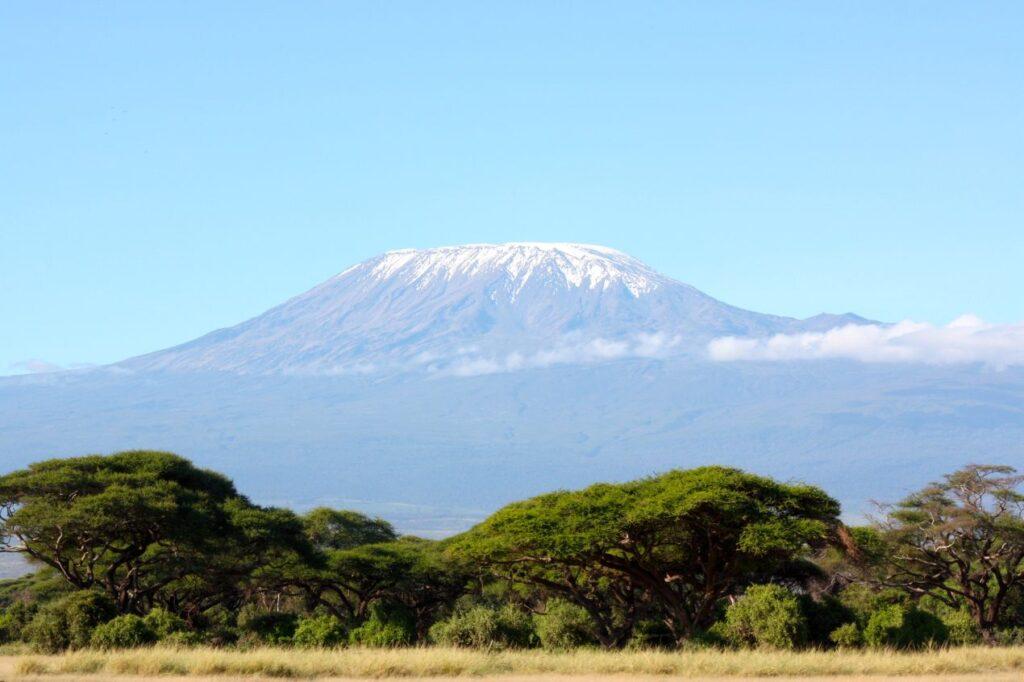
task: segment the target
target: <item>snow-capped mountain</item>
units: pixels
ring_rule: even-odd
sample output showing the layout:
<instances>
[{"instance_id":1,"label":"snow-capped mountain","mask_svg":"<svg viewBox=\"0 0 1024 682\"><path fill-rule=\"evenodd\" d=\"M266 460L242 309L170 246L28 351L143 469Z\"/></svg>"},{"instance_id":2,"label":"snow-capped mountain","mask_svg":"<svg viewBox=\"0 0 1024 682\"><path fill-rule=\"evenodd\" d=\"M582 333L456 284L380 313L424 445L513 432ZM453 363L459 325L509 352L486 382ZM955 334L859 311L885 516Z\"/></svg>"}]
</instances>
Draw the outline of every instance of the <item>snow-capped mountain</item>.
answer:
<instances>
[{"instance_id":1,"label":"snow-capped mountain","mask_svg":"<svg viewBox=\"0 0 1024 682\"><path fill-rule=\"evenodd\" d=\"M566 244L507 244L396 251L366 261L254 319L171 349L125 361L121 367L0 379L0 466L7 471L50 457L139 448L171 449L230 476L257 501L301 508L323 505L356 508L394 520L403 532L437 536L464 529L502 504L546 491L714 462L821 485L841 500L852 519L869 509L867 499L892 500L969 461L1016 464L1024 460L1024 369L821 360L802 362L713 362L706 353L708 340L722 335L759 336L791 331L818 331L866 320L853 316L822 315L803 320L760 314L726 305L611 248Z\"/></svg>"},{"instance_id":2,"label":"snow-capped mountain","mask_svg":"<svg viewBox=\"0 0 1024 682\"><path fill-rule=\"evenodd\" d=\"M255 373L342 374L376 371L419 370L474 374L524 367L701 352L709 339L723 335L756 336L800 330L816 330L862 320L854 316L818 316L805 321L747 311L724 304L686 284L664 276L634 258L608 247L578 244L508 243L392 251L353 266L318 286L247 322L214 332L186 344L127 361L123 365L136 370L217 371Z\"/></svg>"}]
</instances>

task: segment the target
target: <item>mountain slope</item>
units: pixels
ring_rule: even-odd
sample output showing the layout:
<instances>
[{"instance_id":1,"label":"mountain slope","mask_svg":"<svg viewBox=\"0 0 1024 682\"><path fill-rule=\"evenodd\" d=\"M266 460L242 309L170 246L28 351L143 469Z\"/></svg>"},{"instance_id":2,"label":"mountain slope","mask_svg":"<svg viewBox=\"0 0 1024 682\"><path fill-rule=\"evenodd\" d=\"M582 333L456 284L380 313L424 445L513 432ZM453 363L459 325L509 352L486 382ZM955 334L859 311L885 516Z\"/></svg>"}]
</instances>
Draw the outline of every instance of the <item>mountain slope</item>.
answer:
<instances>
[{"instance_id":1,"label":"mountain slope","mask_svg":"<svg viewBox=\"0 0 1024 682\"><path fill-rule=\"evenodd\" d=\"M841 325L859 317L821 316L804 321L746 311L724 304L688 285L661 275L637 260L607 247L575 244L514 243L393 251L351 267L335 277L247 322L217 331L180 346L126 361L123 366L136 370L227 371L242 373L340 374L387 370L422 370L469 374L512 368L637 356L656 357L679 353L700 354L709 339L723 335L753 336Z\"/></svg>"},{"instance_id":2,"label":"mountain slope","mask_svg":"<svg viewBox=\"0 0 1024 682\"><path fill-rule=\"evenodd\" d=\"M708 340L721 335L758 336L867 322L853 315L822 315L803 320L759 314L726 305L611 249L578 245L512 244L394 252L366 261L254 319L167 350L95 370L0 379L0 467L11 470L45 458L136 448L170 449L227 474L258 501L304 508L319 505L355 508L392 519L402 531L437 536L463 529L504 503L555 488L640 477L671 468L717 463L821 485L840 499L853 519L869 509L867 499L892 500L969 461L1015 464L1024 461L1024 369L863 363L848 361L711 363L703 351Z\"/></svg>"}]
</instances>

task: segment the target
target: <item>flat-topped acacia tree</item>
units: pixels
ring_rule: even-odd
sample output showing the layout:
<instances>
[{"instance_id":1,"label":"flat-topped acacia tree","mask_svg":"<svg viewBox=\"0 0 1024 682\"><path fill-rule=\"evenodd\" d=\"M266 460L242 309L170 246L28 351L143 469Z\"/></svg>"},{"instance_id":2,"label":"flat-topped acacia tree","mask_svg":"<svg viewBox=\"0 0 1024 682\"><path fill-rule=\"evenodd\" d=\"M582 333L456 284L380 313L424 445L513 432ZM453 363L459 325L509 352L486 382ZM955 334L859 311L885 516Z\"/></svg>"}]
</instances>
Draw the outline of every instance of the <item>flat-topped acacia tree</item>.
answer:
<instances>
[{"instance_id":1,"label":"flat-topped acacia tree","mask_svg":"<svg viewBox=\"0 0 1024 682\"><path fill-rule=\"evenodd\" d=\"M556 492L509 505L451 543L452 553L490 567L496 574L517 581L535 584L581 605L591 616L603 646L622 646L628 639L640 604L655 604L678 642L711 625L722 600L755 580L770 579L774 572L790 575L791 565L806 556L811 547L828 542L839 525L840 504L816 487L781 483L731 468L703 467L621 484L598 484L579 491Z\"/></svg>"},{"instance_id":2,"label":"flat-topped acacia tree","mask_svg":"<svg viewBox=\"0 0 1024 682\"><path fill-rule=\"evenodd\" d=\"M168 452L130 451L107 456L97 455L44 461L0 477L0 534L3 540L2 551L19 553L57 570L75 589L100 588L112 597L120 613L141 612L159 604L189 617L236 595L248 576L283 552L310 553L299 520L290 511L254 506L222 475L194 467L188 460Z\"/></svg>"},{"instance_id":3,"label":"flat-topped acacia tree","mask_svg":"<svg viewBox=\"0 0 1024 682\"><path fill-rule=\"evenodd\" d=\"M876 550L867 556L873 562L874 579L884 585L898 587L917 597L928 595L953 609L966 608L984 638L991 642L1015 591L1024 590L1024 477L1011 466L974 464L953 473L885 509L886 515L876 522Z\"/></svg>"}]
</instances>

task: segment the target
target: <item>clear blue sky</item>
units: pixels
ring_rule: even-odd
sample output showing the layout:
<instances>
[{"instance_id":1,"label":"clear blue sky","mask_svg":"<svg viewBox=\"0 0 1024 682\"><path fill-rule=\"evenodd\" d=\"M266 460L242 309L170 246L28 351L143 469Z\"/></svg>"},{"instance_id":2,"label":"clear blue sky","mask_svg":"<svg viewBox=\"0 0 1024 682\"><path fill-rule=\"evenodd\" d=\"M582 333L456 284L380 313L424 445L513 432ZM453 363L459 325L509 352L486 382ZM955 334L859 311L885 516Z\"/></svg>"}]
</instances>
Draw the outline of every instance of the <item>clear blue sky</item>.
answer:
<instances>
[{"instance_id":1,"label":"clear blue sky","mask_svg":"<svg viewBox=\"0 0 1024 682\"><path fill-rule=\"evenodd\" d=\"M59 363L106 362L171 345L245 319L384 249L485 241L581 241L615 246L731 304L800 317L823 311L945 322L966 311L1000 322L1024 319L1024 4L1017 2L708 2L694 3L504 2L247 2L7 2L0 7L0 371L28 357Z\"/></svg>"}]
</instances>

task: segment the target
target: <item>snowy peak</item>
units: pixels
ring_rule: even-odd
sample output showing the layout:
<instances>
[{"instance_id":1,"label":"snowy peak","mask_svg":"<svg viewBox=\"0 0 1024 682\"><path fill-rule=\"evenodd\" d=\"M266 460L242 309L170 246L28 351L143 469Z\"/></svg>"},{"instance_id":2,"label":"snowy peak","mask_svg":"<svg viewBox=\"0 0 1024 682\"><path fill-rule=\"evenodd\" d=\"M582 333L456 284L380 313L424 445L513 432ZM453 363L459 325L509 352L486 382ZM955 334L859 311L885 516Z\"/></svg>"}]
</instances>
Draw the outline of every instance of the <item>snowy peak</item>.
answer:
<instances>
[{"instance_id":1,"label":"snowy peak","mask_svg":"<svg viewBox=\"0 0 1024 682\"><path fill-rule=\"evenodd\" d=\"M631 358L658 358L682 354L703 359L708 342L720 336L763 337L778 333L822 329L843 324L848 316L825 316L806 321L746 311L721 302L688 285L662 275L627 254L602 246L554 243L508 243L391 251L363 262L255 318L176 347L125 361L121 366L136 370L221 371L240 373L336 374L422 371L470 374L582 362L601 362Z\"/></svg>"},{"instance_id":2,"label":"snowy peak","mask_svg":"<svg viewBox=\"0 0 1024 682\"><path fill-rule=\"evenodd\" d=\"M353 276L360 271L377 280L394 279L423 290L438 281L503 278L508 280L513 298L531 281L545 285L579 289L604 290L620 286L636 297L652 292L663 282L664 278L639 261L621 252L602 246L581 244L521 242L501 244L475 244L417 250L407 249L391 251L344 272L338 277Z\"/></svg>"}]
</instances>

